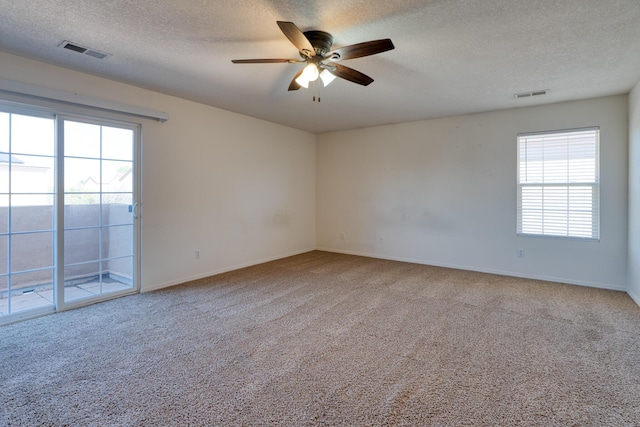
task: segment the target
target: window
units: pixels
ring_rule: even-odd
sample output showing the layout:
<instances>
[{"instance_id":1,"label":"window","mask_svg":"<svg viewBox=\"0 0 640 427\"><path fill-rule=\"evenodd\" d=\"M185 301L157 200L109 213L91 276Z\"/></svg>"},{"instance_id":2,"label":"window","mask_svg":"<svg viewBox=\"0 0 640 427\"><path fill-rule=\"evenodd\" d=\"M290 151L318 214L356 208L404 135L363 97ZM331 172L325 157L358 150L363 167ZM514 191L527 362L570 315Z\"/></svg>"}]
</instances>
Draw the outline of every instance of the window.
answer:
<instances>
[{"instance_id":1,"label":"window","mask_svg":"<svg viewBox=\"0 0 640 427\"><path fill-rule=\"evenodd\" d=\"M522 134L518 134L517 233L521 235L552 236L591 239L599 239L599 127L561 131Z\"/></svg>"}]
</instances>

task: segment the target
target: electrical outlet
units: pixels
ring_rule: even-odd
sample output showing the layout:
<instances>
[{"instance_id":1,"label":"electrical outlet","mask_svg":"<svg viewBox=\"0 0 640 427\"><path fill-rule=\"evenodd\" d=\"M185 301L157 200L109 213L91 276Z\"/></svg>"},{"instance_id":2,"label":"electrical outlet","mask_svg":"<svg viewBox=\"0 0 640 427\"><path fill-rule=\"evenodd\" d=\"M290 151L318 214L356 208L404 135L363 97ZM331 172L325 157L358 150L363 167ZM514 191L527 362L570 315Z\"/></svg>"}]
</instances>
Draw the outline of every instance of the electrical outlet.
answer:
<instances>
[{"instance_id":1,"label":"electrical outlet","mask_svg":"<svg viewBox=\"0 0 640 427\"><path fill-rule=\"evenodd\" d=\"M200 252L199 250L195 250L195 258L196 260L200 259Z\"/></svg>"},{"instance_id":2,"label":"electrical outlet","mask_svg":"<svg viewBox=\"0 0 640 427\"><path fill-rule=\"evenodd\" d=\"M384 237L380 235L378 238L378 242L381 244L385 243L384 242Z\"/></svg>"},{"instance_id":3,"label":"electrical outlet","mask_svg":"<svg viewBox=\"0 0 640 427\"><path fill-rule=\"evenodd\" d=\"M519 258L523 258L525 257L525 253L524 249L520 248L518 249L517 250L517 257Z\"/></svg>"},{"instance_id":4,"label":"electrical outlet","mask_svg":"<svg viewBox=\"0 0 640 427\"><path fill-rule=\"evenodd\" d=\"M345 233L343 232L341 233L340 234L340 239L343 240L345 239Z\"/></svg>"}]
</instances>

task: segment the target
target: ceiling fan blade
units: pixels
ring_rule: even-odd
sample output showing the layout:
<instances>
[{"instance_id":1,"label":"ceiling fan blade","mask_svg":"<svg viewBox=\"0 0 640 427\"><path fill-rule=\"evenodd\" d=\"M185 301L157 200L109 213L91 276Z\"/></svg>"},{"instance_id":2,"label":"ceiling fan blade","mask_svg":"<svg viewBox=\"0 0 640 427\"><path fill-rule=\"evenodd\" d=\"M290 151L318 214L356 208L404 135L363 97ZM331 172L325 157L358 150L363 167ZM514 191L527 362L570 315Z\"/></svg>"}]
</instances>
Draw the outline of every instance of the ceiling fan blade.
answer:
<instances>
[{"instance_id":1,"label":"ceiling fan blade","mask_svg":"<svg viewBox=\"0 0 640 427\"><path fill-rule=\"evenodd\" d=\"M258 63L294 63L305 62L300 60L294 59L288 59L274 58L272 59L243 59L233 60L230 62L239 64Z\"/></svg>"},{"instance_id":2,"label":"ceiling fan blade","mask_svg":"<svg viewBox=\"0 0 640 427\"><path fill-rule=\"evenodd\" d=\"M390 39L380 39L356 44L336 49L326 54L325 58L330 61L336 61L356 58L373 55L394 49L395 47Z\"/></svg>"},{"instance_id":3,"label":"ceiling fan blade","mask_svg":"<svg viewBox=\"0 0 640 427\"><path fill-rule=\"evenodd\" d=\"M304 68L302 68L293 78L288 88L288 91L292 91L299 90L301 87L296 81L297 78L301 75L304 70Z\"/></svg>"},{"instance_id":4,"label":"ceiling fan blade","mask_svg":"<svg viewBox=\"0 0 640 427\"><path fill-rule=\"evenodd\" d=\"M361 85L366 86L375 81L370 77L358 71L340 64L336 63L331 65L336 67L335 71L331 72L336 76L344 79Z\"/></svg>"},{"instance_id":5,"label":"ceiling fan blade","mask_svg":"<svg viewBox=\"0 0 640 427\"><path fill-rule=\"evenodd\" d=\"M294 23L285 21L276 21L281 30L284 34L301 53L305 53L307 57L311 57L315 56L315 49L307 38L303 33Z\"/></svg>"}]
</instances>

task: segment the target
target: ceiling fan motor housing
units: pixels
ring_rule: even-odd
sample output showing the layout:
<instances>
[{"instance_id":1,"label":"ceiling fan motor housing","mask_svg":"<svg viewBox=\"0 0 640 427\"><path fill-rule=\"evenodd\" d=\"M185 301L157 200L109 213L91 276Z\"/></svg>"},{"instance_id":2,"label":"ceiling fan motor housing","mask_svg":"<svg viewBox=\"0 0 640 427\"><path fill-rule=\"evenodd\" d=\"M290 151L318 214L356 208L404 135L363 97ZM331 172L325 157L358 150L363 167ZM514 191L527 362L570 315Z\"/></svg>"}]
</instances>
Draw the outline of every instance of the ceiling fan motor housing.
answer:
<instances>
[{"instance_id":1,"label":"ceiling fan motor housing","mask_svg":"<svg viewBox=\"0 0 640 427\"><path fill-rule=\"evenodd\" d=\"M309 41L314 48L316 55L323 57L331 48L333 40L332 35L323 31L319 31L314 30L310 31L307 31L303 33Z\"/></svg>"}]
</instances>

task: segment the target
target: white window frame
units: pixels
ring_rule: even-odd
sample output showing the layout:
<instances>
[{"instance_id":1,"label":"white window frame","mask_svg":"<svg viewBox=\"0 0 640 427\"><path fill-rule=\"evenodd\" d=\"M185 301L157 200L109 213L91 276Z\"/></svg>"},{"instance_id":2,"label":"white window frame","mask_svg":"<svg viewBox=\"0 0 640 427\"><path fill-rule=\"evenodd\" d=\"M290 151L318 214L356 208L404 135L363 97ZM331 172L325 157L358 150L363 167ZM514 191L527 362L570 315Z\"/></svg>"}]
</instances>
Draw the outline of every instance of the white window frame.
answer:
<instances>
[{"instance_id":1,"label":"white window frame","mask_svg":"<svg viewBox=\"0 0 640 427\"><path fill-rule=\"evenodd\" d=\"M536 236L600 241L600 193L599 150L600 128L596 127L525 133L517 134L517 236Z\"/></svg>"}]
</instances>

